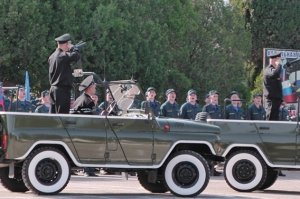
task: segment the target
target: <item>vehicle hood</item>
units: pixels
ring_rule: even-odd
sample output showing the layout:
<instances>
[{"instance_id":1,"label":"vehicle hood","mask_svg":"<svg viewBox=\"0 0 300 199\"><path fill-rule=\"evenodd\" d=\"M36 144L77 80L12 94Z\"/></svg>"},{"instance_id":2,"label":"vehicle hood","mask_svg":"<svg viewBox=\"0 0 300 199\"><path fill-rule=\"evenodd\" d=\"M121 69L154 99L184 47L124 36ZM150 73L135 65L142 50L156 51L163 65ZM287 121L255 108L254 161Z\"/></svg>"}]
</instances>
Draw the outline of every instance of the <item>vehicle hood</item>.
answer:
<instances>
[{"instance_id":1,"label":"vehicle hood","mask_svg":"<svg viewBox=\"0 0 300 199\"><path fill-rule=\"evenodd\" d=\"M210 124L204 123L198 121L181 119L171 118L157 118L157 121L161 129L164 130L165 125L169 125L170 131L171 132L175 132L201 133L209 133L220 134L220 129L218 126Z\"/></svg>"}]
</instances>

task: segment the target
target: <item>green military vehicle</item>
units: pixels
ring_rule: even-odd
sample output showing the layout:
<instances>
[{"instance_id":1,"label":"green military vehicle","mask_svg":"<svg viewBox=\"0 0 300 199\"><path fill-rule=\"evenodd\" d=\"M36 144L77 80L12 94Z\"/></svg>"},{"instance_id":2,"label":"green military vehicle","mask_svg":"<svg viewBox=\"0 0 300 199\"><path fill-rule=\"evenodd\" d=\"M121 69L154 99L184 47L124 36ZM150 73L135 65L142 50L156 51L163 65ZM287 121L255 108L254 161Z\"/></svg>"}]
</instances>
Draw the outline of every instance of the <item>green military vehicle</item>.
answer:
<instances>
[{"instance_id":1,"label":"green military vehicle","mask_svg":"<svg viewBox=\"0 0 300 199\"><path fill-rule=\"evenodd\" d=\"M242 192L249 192L257 190L264 190L271 186L276 180L280 170L299 170L300 168L299 150L300 142L299 136L300 131L297 122L271 121L237 120L224 120L208 119L208 123L219 126L221 130L220 139L220 150L217 154L225 158L226 158L224 169L224 176L228 185L235 190Z\"/></svg>"},{"instance_id":2,"label":"green military vehicle","mask_svg":"<svg viewBox=\"0 0 300 199\"><path fill-rule=\"evenodd\" d=\"M121 80L123 81L105 82L101 85L110 91L114 98L114 106L118 106L120 112L116 115L110 115L111 107L107 108L107 115L55 114L5 112L0 112L0 132L1 136L0 161L0 178L3 186L13 192L25 192L29 190L38 194L56 194L62 191L67 185L70 179L71 170L81 168L89 167L107 169L120 172L136 172L140 183L146 190L155 193L171 192L176 195L186 197L198 195L206 188L210 178L209 161L223 161L222 157L216 155L220 147L218 143L220 128L214 125L188 120L154 117L149 110L138 109L139 105L143 99L141 96L142 92L134 80Z\"/></svg>"}]
</instances>

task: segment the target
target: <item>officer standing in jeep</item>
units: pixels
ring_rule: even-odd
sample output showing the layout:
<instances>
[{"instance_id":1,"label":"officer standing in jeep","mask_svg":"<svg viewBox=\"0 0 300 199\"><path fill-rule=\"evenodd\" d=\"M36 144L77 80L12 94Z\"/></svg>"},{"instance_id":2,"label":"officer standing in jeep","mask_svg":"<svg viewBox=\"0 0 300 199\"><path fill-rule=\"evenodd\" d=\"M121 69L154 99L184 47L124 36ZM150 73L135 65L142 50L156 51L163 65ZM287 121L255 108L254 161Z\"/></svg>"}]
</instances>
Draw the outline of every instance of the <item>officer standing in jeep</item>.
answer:
<instances>
[{"instance_id":1,"label":"officer standing in jeep","mask_svg":"<svg viewBox=\"0 0 300 199\"><path fill-rule=\"evenodd\" d=\"M70 43L71 38L69 34L65 34L55 39L57 43L57 48L49 58L48 60L49 66L49 79L51 87L50 87L51 113L69 113L70 107L71 90L73 81L72 71L71 67L71 63L79 60L80 58L79 50Z\"/></svg>"},{"instance_id":2,"label":"officer standing in jeep","mask_svg":"<svg viewBox=\"0 0 300 199\"><path fill-rule=\"evenodd\" d=\"M269 65L265 68L263 78L263 86L264 96L266 100L264 100L266 112L266 116L267 120L275 120L275 121L279 120L279 110L282 100L282 87L280 77L281 67L280 62L281 58L281 54L280 52L276 52L269 55Z\"/></svg>"}]
</instances>

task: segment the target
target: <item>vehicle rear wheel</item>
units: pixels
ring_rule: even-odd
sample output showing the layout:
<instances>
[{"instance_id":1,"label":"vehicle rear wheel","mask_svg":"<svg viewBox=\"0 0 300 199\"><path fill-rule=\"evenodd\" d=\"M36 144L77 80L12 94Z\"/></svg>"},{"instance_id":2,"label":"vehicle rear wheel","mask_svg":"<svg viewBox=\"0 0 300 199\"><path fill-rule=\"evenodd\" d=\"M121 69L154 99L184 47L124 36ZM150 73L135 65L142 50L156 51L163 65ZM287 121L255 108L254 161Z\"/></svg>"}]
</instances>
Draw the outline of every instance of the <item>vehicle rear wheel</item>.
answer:
<instances>
[{"instance_id":1,"label":"vehicle rear wheel","mask_svg":"<svg viewBox=\"0 0 300 199\"><path fill-rule=\"evenodd\" d=\"M274 170L273 168L268 167L267 172L267 178L263 185L259 188L259 190L263 190L268 188L272 186L274 184L278 177L279 172L278 170Z\"/></svg>"},{"instance_id":2,"label":"vehicle rear wheel","mask_svg":"<svg viewBox=\"0 0 300 199\"><path fill-rule=\"evenodd\" d=\"M38 194L54 194L58 193L63 190L68 183L70 179L70 168L69 163L67 159L63 153L57 149L50 147L44 147L35 150L27 157L23 164L22 172L22 176L25 183L28 188L32 191Z\"/></svg>"},{"instance_id":3,"label":"vehicle rear wheel","mask_svg":"<svg viewBox=\"0 0 300 199\"><path fill-rule=\"evenodd\" d=\"M193 151L188 150L184 150L176 153L171 156L166 164L164 172L165 184L174 195L184 197L190 197L195 196L201 193L206 187L209 181L210 176L209 171L209 167L207 161L199 154Z\"/></svg>"},{"instance_id":4,"label":"vehicle rear wheel","mask_svg":"<svg viewBox=\"0 0 300 199\"><path fill-rule=\"evenodd\" d=\"M21 168L17 167L15 167L15 174L14 178L9 178L9 167L3 167L5 168L0 168L0 174L1 184L7 189L13 192L25 192L29 190L25 185L25 184L22 178L21 172Z\"/></svg>"},{"instance_id":5,"label":"vehicle rear wheel","mask_svg":"<svg viewBox=\"0 0 300 199\"><path fill-rule=\"evenodd\" d=\"M168 189L165 185L163 181L163 180L158 178L155 183L152 183L148 181L148 172L144 171L139 171L138 173L137 171L137 176L140 183L142 187L143 187L147 190L153 193L164 193L168 191Z\"/></svg>"},{"instance_id":6,"label":"vehicle rear wheel","mask_svg":"<svg viewBox=\"0 0 300 199\"><path fill-rule=\"evenodd\" d=\"M230 187L237 191L244 192L250 192L255 190L260 189L265 182L267 177L267 166L261 156L255 152L246 150L242 151L238 151L234 153L229 157L225 163L224 172L224 176L227 183Z\"/></svg>"}]
</instances>

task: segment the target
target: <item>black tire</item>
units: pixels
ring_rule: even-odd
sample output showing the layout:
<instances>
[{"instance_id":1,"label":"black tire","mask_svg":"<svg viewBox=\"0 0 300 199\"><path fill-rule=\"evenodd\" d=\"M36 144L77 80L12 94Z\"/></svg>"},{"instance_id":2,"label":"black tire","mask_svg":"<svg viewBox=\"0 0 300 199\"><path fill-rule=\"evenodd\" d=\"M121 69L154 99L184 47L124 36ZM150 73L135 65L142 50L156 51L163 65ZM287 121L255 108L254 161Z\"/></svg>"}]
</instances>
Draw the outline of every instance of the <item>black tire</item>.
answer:
<instances>
[{"instance_id":1,"label":"black tire","mask_svg":"<svg viewBox=\"0 0 300 199\"><path fill-rule=\"evenodd\" d=\"M25 192L29 190L25 185L25 184L22 178L21 172L21 168L19 167L15 167L15 174L14 178L9 178L9 167L3 167L5 168L0 168L0 175L1 183L3 186L4 187L12 192Z\"/></svg>"},{"instance_id":2,"label":"black tire","mask_svg":"<svg viewBox=\"0 0 300 199\"><path fill-rule=\"evenodd\" d=\"M264 184L267 178L267 166L262 158L258 153L252 151L245 150L241 151L238 151L234 153L226 160L224 170L224 176L227 183L230 187L237 191L244 192L249 192L260 189Z\"/></svg>"},{"instance_id":3,"label":"black tire","mask_svg":"<svg viewBox=\"0 0 300 199\"><path fill-rule=\"evenodd\" d=\"M140 183L142 187L149 191L153 193L164 193L168 191L168 189L165 185L163 179L159 178L161 177L159 175L158 178L156 182L154 183L152 183L148 181L148 172L144 171L139 171L138 173L137 171L137 176Z\"/></svg>"},{"instance_id":4,"label":"black tire","mask_svg":"<svg viewBox=\"0 0 300 199\"><path fill-rule=\"evenodd\" d=\"M274 184L278 177L279 172L278 170L274 170L273 168L268 167L267 172L267 178L263 185L259 188L259 190L263 190L268 188L272 186Z\"/></svg>"},{"instance_id":5,"label":"black tire","mask_svg":"<svg viewBox=\"0 0 300 199\"><path fill-rule=\"evenodd\" d=\"M59 150L52 147L42 147L31 152L31 153L26 159L23 164L22 172L22 176L25 184L31 191L37 194L56 194L63 190L69 182L70 178L70 168L69 163L67 159L63 153Z\"/></svg>"},{"instance_id":6,"label":"black tire","mask_svg":"<svg viewBox=\"0 0 300 199\"><path fill-rule=\"evenodd\" d=\"M207 161L199 154L193 151L188 150L184 150L176 153L171 156L168 160L165 167L164 172L164 179L166 186L174 195L182 197L191 197L199 195L207 186L209 181L210 176L209 167Z\"/></svg>"}]
</instances>

